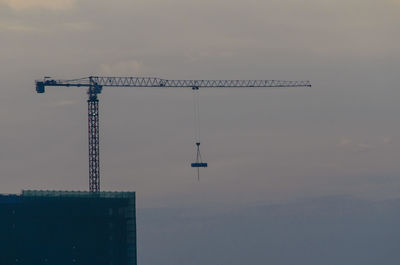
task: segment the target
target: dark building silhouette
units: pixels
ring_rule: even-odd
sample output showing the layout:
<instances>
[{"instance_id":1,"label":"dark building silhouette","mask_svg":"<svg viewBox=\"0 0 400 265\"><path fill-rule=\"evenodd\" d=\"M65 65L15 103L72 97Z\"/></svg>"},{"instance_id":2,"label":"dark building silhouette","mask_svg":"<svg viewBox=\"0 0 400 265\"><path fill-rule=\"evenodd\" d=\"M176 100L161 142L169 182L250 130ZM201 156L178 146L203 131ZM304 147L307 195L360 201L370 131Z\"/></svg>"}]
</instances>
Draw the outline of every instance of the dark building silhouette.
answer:
<instances>
[{"instance_id":1,"label":"dark building silhouette","mask_svg":"<svg viewBox=\"0 0 400 265\"><path fill-rule=\"evenodd\" d=\"M23 191L21 195L0 195L0 265L71 265L75 264L86 265L137 265L136 235L135 192L101 192L97 193L83 192L43 191Z\"/></svg>"}]
</instances>

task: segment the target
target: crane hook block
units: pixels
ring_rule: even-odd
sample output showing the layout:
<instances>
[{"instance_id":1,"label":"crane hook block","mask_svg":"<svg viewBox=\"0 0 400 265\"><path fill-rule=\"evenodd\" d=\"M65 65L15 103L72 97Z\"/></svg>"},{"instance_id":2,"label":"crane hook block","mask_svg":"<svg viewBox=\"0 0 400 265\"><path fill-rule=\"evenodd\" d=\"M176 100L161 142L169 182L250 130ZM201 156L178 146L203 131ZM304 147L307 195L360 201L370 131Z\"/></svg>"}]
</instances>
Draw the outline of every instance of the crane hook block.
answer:
<instances>
[{"instance_id":1,"label":"crane hook block","mask_svg":"<svg viewBox=\"0 0 400 265\"><path fill-rule=\"evenodd\" d=\"M200 152L199 148L200 144L200 142L196 142L197 152L196 161L195 163L191 163L191 167L196 168L202 168L200 167L204 168L208 167L208 164L203 162L202 161Z\"/></svg>"}]
</instances>

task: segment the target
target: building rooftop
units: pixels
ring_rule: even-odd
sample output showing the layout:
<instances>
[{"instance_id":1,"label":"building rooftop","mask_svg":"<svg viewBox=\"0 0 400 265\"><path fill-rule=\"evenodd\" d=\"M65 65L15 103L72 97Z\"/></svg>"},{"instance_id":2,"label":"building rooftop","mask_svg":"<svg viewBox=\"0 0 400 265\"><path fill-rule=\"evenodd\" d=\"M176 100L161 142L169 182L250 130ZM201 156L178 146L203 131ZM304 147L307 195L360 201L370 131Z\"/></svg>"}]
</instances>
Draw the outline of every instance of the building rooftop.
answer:
<instances>
[{"instance_id":1,"label":"building rooftop","mask_svg":"<svg viewBox=\"0 0 400 265\"><path fill-rule=\"evenodd\" d=\"M106 191L100 192L78 191L63 191L41 190L23 190L21 195L25 197L78 197L80 198L84 197L93 198L134 198L135 196L135 192L112 192Z\"/></svg>"}]
</instances>

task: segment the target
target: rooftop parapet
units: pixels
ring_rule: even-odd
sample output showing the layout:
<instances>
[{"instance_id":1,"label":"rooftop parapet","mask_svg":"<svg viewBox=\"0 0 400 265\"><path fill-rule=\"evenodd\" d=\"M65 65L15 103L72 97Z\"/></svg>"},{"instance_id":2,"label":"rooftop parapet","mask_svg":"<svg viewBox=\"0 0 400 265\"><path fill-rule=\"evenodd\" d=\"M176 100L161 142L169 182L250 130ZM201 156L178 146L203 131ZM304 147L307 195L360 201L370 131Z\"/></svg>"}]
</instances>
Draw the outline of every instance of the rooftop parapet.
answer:
<instances>
[{"instance_id":1,"label":"rooftop parapet","mask_svg":"<svg viewBox=\"0 0 400 265\"><path fill-rule=\"evenodd\" d=\"M67 197L86 198L84 197L91 198L135 198L135 192L108 192L104 191L100 192L76 191L62 191L42 190L23 190L21 195L24 197Z\"/></svg>"}]
</instances>

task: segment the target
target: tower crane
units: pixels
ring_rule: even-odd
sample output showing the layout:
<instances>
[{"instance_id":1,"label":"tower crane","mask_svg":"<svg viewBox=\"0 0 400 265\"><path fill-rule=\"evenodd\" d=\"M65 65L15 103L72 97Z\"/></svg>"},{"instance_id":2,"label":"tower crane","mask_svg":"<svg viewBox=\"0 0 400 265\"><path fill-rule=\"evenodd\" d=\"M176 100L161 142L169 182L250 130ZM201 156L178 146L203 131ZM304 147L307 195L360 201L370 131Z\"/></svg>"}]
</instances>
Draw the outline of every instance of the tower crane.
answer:
<instances>
[{"instance_id":1,"label":"tower crane","mask_svg":"<svg viewBox=\"0 0 400 265\"><path fill-rule=\"evenodd\" d=\"M68 80L59 80L46 77L42 80L36 80L36 89L37 93L44 93L46 87L83 87L87 89L88 101L88 132L89 166L89 192L100 192L100 186L99 127L99 101L98 96L101 92L103 87L161 87L159 88L175 87L190 88L194 90L207 87L217 88L228 87L228 88L239 87L245 88L252 87L311 87L310 81L292 81L270 80L172 80L150 77L113 77L92 76L83 78ZM204 166L204 162L196 166Z\"/></svg>"}]
</instances>

